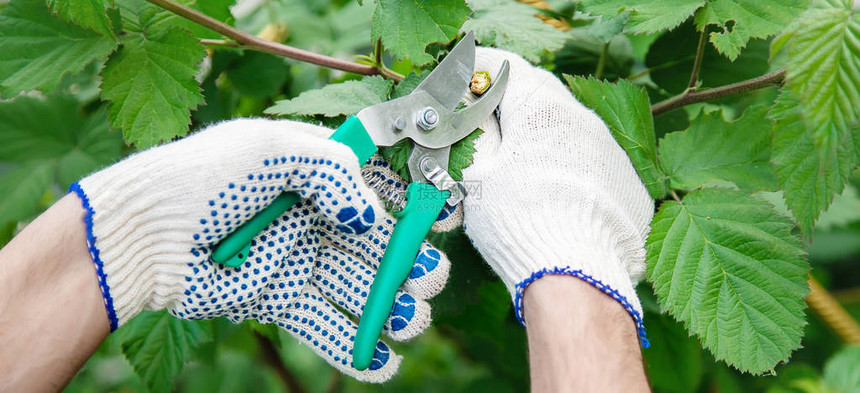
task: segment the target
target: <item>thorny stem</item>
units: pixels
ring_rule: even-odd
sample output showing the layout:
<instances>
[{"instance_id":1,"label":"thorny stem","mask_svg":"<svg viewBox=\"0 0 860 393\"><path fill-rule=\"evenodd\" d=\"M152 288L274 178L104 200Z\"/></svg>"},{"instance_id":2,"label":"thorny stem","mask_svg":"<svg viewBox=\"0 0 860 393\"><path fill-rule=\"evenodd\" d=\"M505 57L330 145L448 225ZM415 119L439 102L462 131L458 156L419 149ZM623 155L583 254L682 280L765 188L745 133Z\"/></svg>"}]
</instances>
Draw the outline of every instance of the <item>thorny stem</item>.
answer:
<instances>
[{"instance_id":1,"label":"thorny stem","mask_svg":"<svg viewBox=\"0 0 860 393\"><path fill-rule=\"evenodd\" d=\"M698 74L702 64L705 46L707 39L706 30L708 29L703 29L700 35L700 37L693 67L688 85L689 88L694 88L698 81Z\"/></svg>"},{"instance_id":2,"label":"thorny stem","mask_svg":"<svg viewBox=\"0 0 860 393\"><path fill-rule=\"evenodd\" d=\"M286 368L281 359L275 344L267 337L256 331L252 333L259 346L263 359L267 365L273 369L278 377L284 383L287 392L296 393L305 393L305 389L299 382L295 375Z\"/></svg>"},{"instance_id":3,"label":"thorny stem","mask_svg":"<svg viewBox=\"0 0 860 393\"><path fill-rule=\"evenodd\" d=\"M651 110L653 117L670 111L690 104L712 100L732 95L751 91L771 86L783 84L785 76L785 69L781 69L772 73L732 84L710 89L699 91L689 88L682 94L652 105Z\"/></svg>"},{"instance_id":4,"label":"thorny stem","mask_svg":"<svg viewBox=\"0 0 860 393\"><path fill-rule=\"evenodd\" d=\"M670 190L671 195L674 200L678 203L682 203L681 199L678 195L675 190Z\"/></svg>"},{"instance_id":5,"label":"thorny stem","mask_svg":"<svg viewBox=\"0 0 860 393\"><path fill-rule=\"evenodd\" d=\"M223 35L235 41L236 47L250 49L282 56L330 68L362 75L377 75L381 73L376 67L360 64L323 55L317 53L262 39L234 28L195 10L169 0L146 0L151 3L191 21ZM396 78L400 74L392 73L386 77ZM207 40L209 45L217 45L215 40Z\"/></svg>"},{"instance_id":6,"label":"thorny stem","mask_svg":"<svg viewBox=\"0 0 860 393\"><path fill-rule=\"evenodd\" d=\"M608 42L604 44L601 55L598 62L596 70L594 75L596 79L601 79L603 75L609 54L609 44Z\"/></svg>"}]
</instances>

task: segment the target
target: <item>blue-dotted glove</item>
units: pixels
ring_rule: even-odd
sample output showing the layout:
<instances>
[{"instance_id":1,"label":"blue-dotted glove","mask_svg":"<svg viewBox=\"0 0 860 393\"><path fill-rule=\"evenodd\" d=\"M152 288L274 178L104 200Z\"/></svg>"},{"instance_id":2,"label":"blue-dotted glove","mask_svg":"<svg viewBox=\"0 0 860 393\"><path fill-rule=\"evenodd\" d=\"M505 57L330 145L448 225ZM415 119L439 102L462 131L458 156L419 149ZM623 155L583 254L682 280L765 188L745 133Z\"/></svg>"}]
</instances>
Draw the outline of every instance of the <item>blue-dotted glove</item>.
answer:
<instances>
[{"instance_id":1,"label":"blue-dotted glove","mask_svg":"<svg viewBox=\"0 0 860 393\"><path fill-rule=\"evenodd\" d=\"M237 322L247 319L280 325L341 371L362 381L383 382L395 373L401 360L380 340L371 366L362 372L352 368L352 348L357 326L334 305L359 318L395 221L382 207L373 191L363 181L356 157L347 146L326 139L331 130L297 122L250 119L220 123L179 141L142 152L71 185L85 207L88 240L113 331L143 310L165 309L183 319L207 319L223 316ZM436 295L445 285L450 265L445 255L424 242L410 277L399 292L384 333L396 340L407 340L422 332L430 323L430 306L423 300ZM236 269L209 262L210 251L217 242L264 207L284 190L297 192L304 198L254 239L247 261Z\"/></svg>"}]
</instances>

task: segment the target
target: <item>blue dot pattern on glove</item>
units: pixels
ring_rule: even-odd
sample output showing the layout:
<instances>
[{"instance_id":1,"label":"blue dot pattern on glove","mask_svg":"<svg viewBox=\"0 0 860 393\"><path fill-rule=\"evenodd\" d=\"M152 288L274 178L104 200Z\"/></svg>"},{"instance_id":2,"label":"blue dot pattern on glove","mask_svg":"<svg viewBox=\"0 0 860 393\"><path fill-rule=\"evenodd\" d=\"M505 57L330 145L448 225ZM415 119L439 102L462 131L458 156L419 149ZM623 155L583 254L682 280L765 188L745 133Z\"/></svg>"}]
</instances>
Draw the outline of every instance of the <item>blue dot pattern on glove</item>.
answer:
<instances>
[{"instance_id":1,"label":"blue dot pattern on glove","mask_svg":"<svg viewBox=\"0 0 860 393\"><path fill-rule=\"evenodd\" d=\"M341 232L358 234L366 232L371 227L375 217L373 209L368 206L360 216L354 207L349 206L341 209L336 216L340 223L337 227Z\"/></svg>"},{"instance_id":2,"label":"blue dot pattern on glove","mask_svg":"<svg viewBox=\"0 0 860 393\"><path fill-rule=\"evenodd\" d=\"M219 192L216 197L208 201L209 215L200 218L200 222L203 226L202 230L192 235L199 248L208 248L268 205L286 188L299 192L303 198L315 197L320 207L325 206L324 213L339 223L338 229L347 234L361 234L371 228L376 216L371 205L364 199L359 202L363 209L361 216L354 205L353 195L347 191L357 189L357 184L347 170L340 165L329 160L296 156L267 159L262 162L268 171L248 174L241 182L229 183L226 190ZM299 169L292 169L296 163L315 165ZM313 169L327 166L329 170ZM356 191L354 195L362 196L360 191ZM345 181L339 179L345 176Z\"/></svg>"},{"instance_id":3,"label":"blue dot pattern on glove","mask_svg":"<svg viewBox=\"0 0 860 393\"><path fill-rule=\"evenodd\" d=\"M224 316L236 322L249 319L278 324L333 362L349 367L356 325L333 307L332 302L356 315L360 315L379 260L382 256L394 222L388 217L379 218L365 199L355 200L359 192L347 193L358 187L345 169L330 161L299 157L282 157L265 160L264 165L268 172L247 174L246 178L231 183L207 202L208 214L199 219L200 229L193 236L196 245L190 252L198 259L188 265L193 273L184 278L187 284L186 296L170 311L178 317L188 319L206 319ZM304 198L268 227L253 241L245 263L235 269L208 262L211 247L238 226L264 208L285 189L298 191ZM415 298L400 290L390 325L399 330L408 326L415 314ZM375 370L384 366L390 358L390 349L380 341L370 369ZM318 165L307 170L279 168L295 161ZM355 258L340 249L351 250L359 256ZM370 267L358 258L369 260ZM363 239L350 235L363 234Z\"/></svg>"},{"instance_id":4,"label":"blue dot pattern on glove","mask_svg":"<svg viewBox=\"0 0 860 393\"><path fill-rule=\"evenodd\" d=\"M441 255L437 250L429 249L418 255L409 277L413 279L419 278L424 276L435 269L438 265L441 257Z\"/></svg>"},{"instance_id":5,"label":"blue dot pattern on glove","mask_svg":"<svg viewBox=\"0 0 860 393\"><path fill-rule=\"evenodd\" d=\"M374 277L374 273L369 266L334 247L325 247L320 253L320 261L317 266L313 280L314 285L325 297L354 315L361 315ZM397 332L407 327L415 315L416 301L414 297L402 290L398 290L395 296L395 303L389 321L385 328Z\"/></svg>"},{"instance_id":6,"label":"blue dot pattern on glove","mask_svg":"<svg viewBox=\"0 0 860 393\"><path fill-rule=\"evenodd\" d=\"M415 299L411 296L403 292L395 301L389 321L390 322L391 330L395 331L399 331L405 328L414 316L415 312Z\"/></svg>"},{"instance_id":7,"label":"blue dot pattern on glove","mask_svg":"<svg viewBox=\"0 0 860 393\"><path fill-rule=\"evenodd\" d=\"M378 342L371 363L368 368L371 370L376 370L384 366L388 361L390 355L390 351L386 344L382 342Z\"/></svg>"},{"instance_id":8,"label":"blue dot pattern on glove","mask_svg":"<svg viewBox=\"0 0 860 393\"><path fill-rule=\"evenodd\" d=\"M401 360L386 344L379 342L371 368L360 372L351 367L351 354L357 326L346 312L360 316L372 280L393 229L393 220L378 203L376 193L363 182L352 154L341 144L311 140L307 135L284 145L281 125L262 120L243 120L223 123L179 141L152 150L159 153L142 153L89 177L69 189L79 195L86 210L87 241L99 279L113 331L143 309L166 309L176 316L188 319L205 319L223 316L236 322L248 319L279 325L341 371L362 381L380 382L391 378ZM384 328L395 341L409 339L420 333L430 322L430 311L426 299L443 288L450 265L444 254L436 267L426 263L426 274L417 280L408 280L394 301L398 304ZM250 249L239 268L230 268L209 262L212 247L287 191L298 192L302 199L251 241ZM122 176L127 168L147 168L170 160L158 176L147 176L132 183ZM154 204L122 204L115 213L116 196L138 195L144 190ZM291 151L317 152L317 157L260 152ZM84 187L98 196L93 204L84 191ZM419 251L423 255L431 248L426 242ZM193 181L181 178L179 174L192 174ZM98 246L107 247L110 252L100 254ZM225 161L231 152L239 155Z\"/></svg>"}]
</instances>

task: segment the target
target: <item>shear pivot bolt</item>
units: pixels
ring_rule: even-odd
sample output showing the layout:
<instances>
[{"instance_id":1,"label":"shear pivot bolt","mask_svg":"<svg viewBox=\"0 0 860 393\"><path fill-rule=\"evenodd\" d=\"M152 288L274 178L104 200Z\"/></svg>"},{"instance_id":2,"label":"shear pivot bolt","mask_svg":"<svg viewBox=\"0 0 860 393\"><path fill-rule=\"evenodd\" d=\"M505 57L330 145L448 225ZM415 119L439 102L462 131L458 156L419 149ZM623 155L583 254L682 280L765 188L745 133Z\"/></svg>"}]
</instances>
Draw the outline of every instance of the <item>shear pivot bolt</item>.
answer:
<instances>
[{"instance_id":1,"label":"shear pivot bolt","mask_svg":"<svg viewBox=\"0 0 860 393\"><path fill-rule=\"evenodd\" d=\"M425 157L420 160L420 167L423 173L427 174L434 170L438 165L437 161L434 158L430 157Z\"/></svg>"},{"instance_id":2,"label":"shear pivot bolt","mask_svg":"<svg viewBox=\"0 0 860 393\"><path fill-rule=\"evenodd\" d=\"M417 118L417 124L424 130L428 131L434 128L437 124L439 119L438 113L434 108L428 107L420 111Z\"/></svg>"}]
</instances>

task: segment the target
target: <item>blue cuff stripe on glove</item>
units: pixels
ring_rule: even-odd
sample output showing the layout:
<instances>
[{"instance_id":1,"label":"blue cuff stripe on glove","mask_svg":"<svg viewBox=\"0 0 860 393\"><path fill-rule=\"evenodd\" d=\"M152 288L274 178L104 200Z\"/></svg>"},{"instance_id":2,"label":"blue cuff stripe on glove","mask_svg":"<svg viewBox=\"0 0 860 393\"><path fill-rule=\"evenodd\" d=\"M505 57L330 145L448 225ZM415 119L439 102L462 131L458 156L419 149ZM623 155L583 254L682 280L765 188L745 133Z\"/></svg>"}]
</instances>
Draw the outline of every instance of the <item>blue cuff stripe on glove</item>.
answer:
<instances>
[{"instance_id":1,"label":"blue cuff stripe on glove","mask_svg":"<svg viewBox=\"0 0 860 393\"><path fill-rule=\"evenodd\" d=\"M110 294L110 288L106 281L106 274L104 271L104 265L99 256L99 251L96 245L96 238L93 233L93 219L94 211L86 194L77 182L70 184L69 193L73 192L81 199L82 205L86 211L84 218L86 229L86 237L88 248L95 266L98 280L105 304L106 309L110 323L110 331L113 332L118 328L118 320L113 303L113 299Z\"/></svg>"},{"instance_id":2,"label":"blue cuff stripe on glove","mask_svg":"<svg viewBox=\"0 0 860 393\"><path fill-rule=\"evenodd\" d=\"M550 269L543 269L533 273L532 275L516 285L515 310L516 317L521 323L525 327L523 312L523 295L527 286L536 280L546 275L567 275L575 277L595 287L621 304L634 320L640 342L643 348L647 348L651 345L647 338L642 316L629 302L626 298L613 288L590 276L583 273L581 269L575 269L568 266L564 267L557 267Z\"/></svg>"}]
</instances>

